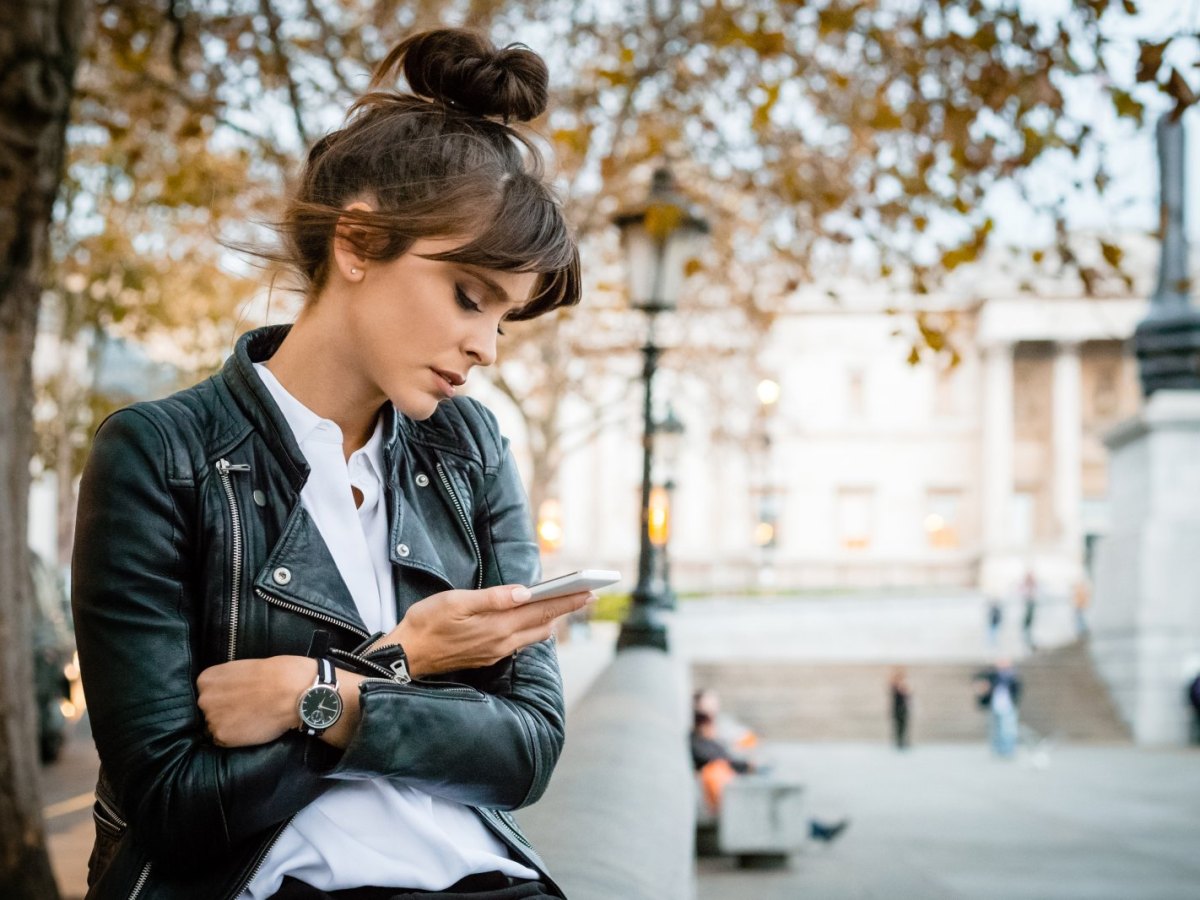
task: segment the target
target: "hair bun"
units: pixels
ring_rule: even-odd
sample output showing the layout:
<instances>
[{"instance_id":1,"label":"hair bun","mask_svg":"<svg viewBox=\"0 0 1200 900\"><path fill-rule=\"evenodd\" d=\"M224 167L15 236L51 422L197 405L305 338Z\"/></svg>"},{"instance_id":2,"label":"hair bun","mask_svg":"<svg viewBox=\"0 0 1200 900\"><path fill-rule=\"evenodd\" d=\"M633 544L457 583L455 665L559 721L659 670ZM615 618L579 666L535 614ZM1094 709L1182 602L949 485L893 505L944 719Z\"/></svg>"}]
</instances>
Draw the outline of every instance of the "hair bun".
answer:
<instances>
[{"instance_id":1,"label":"hair bun","mask_svg":"<svg viewBox=\"0 0 1200 900\"><path fill-rule=\"evenodd\" d=\"M371 83L372 88L397 77L400 68L413 93L475 115L500 117L506 120L527 121L534 119L546 109L548 98L548 70L542 58L524 45L516 44L500 49L484 36L466 29L439 29L416 34L398 44L376 70Z\"/></svg>"}]
</instances>

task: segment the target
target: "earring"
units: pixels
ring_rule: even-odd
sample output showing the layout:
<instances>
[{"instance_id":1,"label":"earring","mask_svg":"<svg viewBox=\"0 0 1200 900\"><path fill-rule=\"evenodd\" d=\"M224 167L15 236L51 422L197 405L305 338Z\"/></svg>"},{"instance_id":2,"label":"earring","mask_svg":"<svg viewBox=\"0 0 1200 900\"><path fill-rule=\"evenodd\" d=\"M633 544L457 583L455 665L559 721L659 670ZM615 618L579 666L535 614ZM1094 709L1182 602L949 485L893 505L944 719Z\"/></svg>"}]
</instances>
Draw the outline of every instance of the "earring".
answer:
<instances>
[{"instance_id":1,"label":"earring","mask_svg":"<svg viewBox=\"0 0 1200 900\"><path fill-rule=\"evenodd\" d=\"M352 267L350 271L352 275L357 275L359 271L357 268Z\"/></svg>"}]
</instances>

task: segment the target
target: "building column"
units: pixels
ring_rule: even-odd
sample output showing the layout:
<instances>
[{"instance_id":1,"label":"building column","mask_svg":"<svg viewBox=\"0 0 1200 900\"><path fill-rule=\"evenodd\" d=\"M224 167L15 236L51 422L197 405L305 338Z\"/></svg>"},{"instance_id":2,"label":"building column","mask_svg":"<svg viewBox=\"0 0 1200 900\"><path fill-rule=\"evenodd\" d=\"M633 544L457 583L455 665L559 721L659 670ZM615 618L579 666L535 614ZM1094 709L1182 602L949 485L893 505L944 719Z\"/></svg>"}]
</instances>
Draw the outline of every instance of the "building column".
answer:
<instances>
[{"instance_id":1,"label":"building column","mask_svg":"<svg viewBox=\"0 0 1200 900\"><path fill-rule=\"evenodd\" d=\"M1082 505L1082 415L1081 356L1079 343L1059 343L1054 362L1053 401L1053 414L1054 506L1059 540L1067 562L1073 569L1080 565L1082 557L1082 534L1081 527Z\"/></svg>"},{"instance_id":2,"label":"building column","mask_svg":"<svg viewBox=\"0 0 1200 900\"><path fill-rule=\"evenodd\" d=\"M990 591L1002 590L1013 576L1005 558L1010 555L1014 477L1013 345L1009 343L995 343L984 347L982 446L982 469L983 553L980 576L981 587Z\"/></svg>"}]
</instances>

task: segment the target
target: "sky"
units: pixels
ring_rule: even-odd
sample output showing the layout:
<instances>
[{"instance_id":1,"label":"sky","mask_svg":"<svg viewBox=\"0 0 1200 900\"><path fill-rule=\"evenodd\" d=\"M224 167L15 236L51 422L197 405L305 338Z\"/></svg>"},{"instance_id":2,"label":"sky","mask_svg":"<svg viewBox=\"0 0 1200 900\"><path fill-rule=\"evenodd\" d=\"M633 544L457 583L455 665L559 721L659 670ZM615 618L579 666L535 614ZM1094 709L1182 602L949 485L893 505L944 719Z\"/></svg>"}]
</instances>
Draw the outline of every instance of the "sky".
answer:
<instances>
[{"instance_id":1,"label":"sky","mask_svg":"<svg viewBox=\"0 0 1200 900\"><path fill-rule=\"evenodd\" d=\"M1066 96L1076 111L1085 110L1108 143L1105 161L1114 180L1103 200L1090 190L1074 193L1066 207L1073 230L1115 232L1153 230L1158 222L1159 174L1152 129L1158 113L1170 107L1167 99L1144 87L1134 94L1157 113L1147 115L1146 125L1139 130L1128 120L1118 122L1102 101L1095 85L1079 85ZM1110 16L1114 23L1106 30L1111 42L1107 60L1115 80L1125 86L1133 86L1138 38L1161 40L1171 34L1200 32L1200 0L1136 0L1140 11L1136 17ZM1047 222L1031 228L1028 215L1011 189L1003 187L993 192L989 202L996 217L998 241L1020 245L1043 243L1049 238ZM1188 231L1192 241L1200 241L1200 112L1193 108L1184 117L1188 131L1187 208ZM1200 52L1197 40L1180 40L1173 47L1167 62L1175 62L1196 91L1200 89L1200 71L1196 67ZM1071 0L1019 0L1023 11L1050 21L1062 17L1072 4ZM1061 160L1043 166L1034 179L1049 186L1054 180L1073 176L1073 170Z\"/></svg>"}]
</instances>

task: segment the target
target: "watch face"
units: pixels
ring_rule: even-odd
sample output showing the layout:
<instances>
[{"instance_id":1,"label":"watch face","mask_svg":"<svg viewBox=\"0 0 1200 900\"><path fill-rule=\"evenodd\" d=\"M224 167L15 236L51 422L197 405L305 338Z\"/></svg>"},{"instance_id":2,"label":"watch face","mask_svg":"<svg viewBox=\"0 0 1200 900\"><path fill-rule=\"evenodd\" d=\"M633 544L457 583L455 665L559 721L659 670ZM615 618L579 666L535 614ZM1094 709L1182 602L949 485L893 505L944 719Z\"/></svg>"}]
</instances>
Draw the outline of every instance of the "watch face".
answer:
<instances>
[{"instance_id":1,"label":"watch face","mask_svg":"<svg viewBox=\"0 0 1200 900\"><path fill-rule=\"evenodd\" d=\"M315 729L326 729L336 722L342 712L342 702L340 696L334 687L326 685L318 685L307 690L302 697L299 709L301 719L308 726Z\"/></svg>"}]
</instances>

